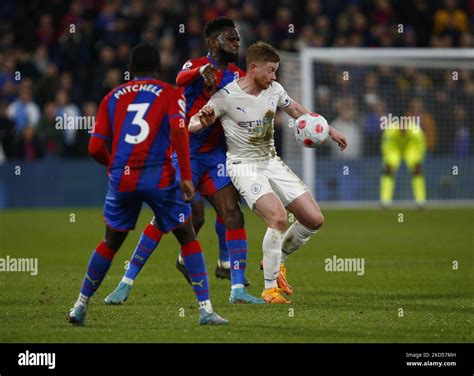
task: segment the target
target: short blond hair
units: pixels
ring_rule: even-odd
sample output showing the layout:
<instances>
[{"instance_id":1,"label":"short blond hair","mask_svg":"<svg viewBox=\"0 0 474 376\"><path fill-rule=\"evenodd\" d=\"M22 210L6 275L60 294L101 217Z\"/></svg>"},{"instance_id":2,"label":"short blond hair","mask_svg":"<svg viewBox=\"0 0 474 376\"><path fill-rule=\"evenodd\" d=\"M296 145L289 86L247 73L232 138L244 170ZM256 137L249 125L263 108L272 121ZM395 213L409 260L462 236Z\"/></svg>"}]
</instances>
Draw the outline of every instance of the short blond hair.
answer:
<instances>
[{"instance_id":1,"label":"short blond hair","mask_svg":"<svg viewBox=\"0 0 474 376\"><path fill-rule=\"evenodd\" d=\"M280 63L280 57L277 51L274 47L267 43L262 41L258 41L250 46L247 51L246 57L246 61L247 69L251 63L267 63L265 62Z\"/></svg>"}]
</instances>

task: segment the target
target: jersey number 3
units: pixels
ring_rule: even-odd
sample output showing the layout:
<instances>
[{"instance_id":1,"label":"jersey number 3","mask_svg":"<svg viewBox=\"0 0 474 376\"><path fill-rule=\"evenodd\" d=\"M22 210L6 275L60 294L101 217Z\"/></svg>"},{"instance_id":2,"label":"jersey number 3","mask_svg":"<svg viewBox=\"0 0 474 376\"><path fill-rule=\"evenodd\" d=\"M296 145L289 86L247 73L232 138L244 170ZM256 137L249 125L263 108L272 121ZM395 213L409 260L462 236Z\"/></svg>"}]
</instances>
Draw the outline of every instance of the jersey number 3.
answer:
<instances>
[{"instance_id":1,"label":"jersey number 3","mask_svg":"<svg viewBox=\"0 0 474 376\"><path fill-rule=\"evenodd\" d=\"M137 135L132 135L128 133L125 136L125 142L132 144L138 144L142 142L146 139L149 134L150 130L150 126L149 125L144 118L147 110L150 104L148 103L143 103L139 104L130 104L127 108L127 112L136 112L136 113L131 123L136 125L141 129Z\"/></svg>"}]
</instances>

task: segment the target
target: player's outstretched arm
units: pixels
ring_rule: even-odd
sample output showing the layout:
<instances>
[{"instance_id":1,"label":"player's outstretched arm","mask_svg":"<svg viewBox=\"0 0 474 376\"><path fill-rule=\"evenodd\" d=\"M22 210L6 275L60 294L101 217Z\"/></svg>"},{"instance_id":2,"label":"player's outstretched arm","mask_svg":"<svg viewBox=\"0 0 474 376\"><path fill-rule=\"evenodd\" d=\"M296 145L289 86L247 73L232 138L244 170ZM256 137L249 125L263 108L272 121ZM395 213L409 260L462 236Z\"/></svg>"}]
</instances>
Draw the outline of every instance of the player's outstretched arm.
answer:
<instances>
[{"instance_id":1,"label":"player's outstretched arm","mask_svg":"<svg viewBox=\"0 0 474 376\"><path fill-rule=\"evenodd\" d=\"M212 106L204 106L200 111L191 117L188 127L189 132L194 133L201 131L201 130L210 126L214 123L216 119L216 115Z\"/></svg>"},{"instance_id":2,"label":"player's outstretched arm","mask_svg":"<svg viewBox=\"0 0 474 376\"><path fill-rule=\"evenodd\" d=\"M343 151L347 146L347 141L344 135L331 126L329 126L329 135L333 141L337 143L341 151Z\"/></svg>"},{"instance_id":3,"label":"player's outstretched arm","mask_svg":"<svg viewBox=\"0 0 474 376\"><path fill-rule=\"evenodd\" d=\"M285 107L280 108L285 112L291 117L295 119L305 114L311 112L306 107L292 100L290 104Z\"/></svg>"},{"instance_id":4,"label":"player's outstretched arm","mask_svg":"<svg viewBox=\"0 0 474 376\"><path fill-rule=\"evenodd\" d=\"M286 112L290 116L295 119L305 114L310 112L306 107L294 101L292 101L287 107L283 107L282 110ZM337 143L341 151L347 147L347 141L344 135L331 126L329 126L329 135L333 141Z\"/></svg>"},{"instance_id":5,"label":"player's outstretched arm","mask_svg":"<svg viewBox=\"0 0 474 376\"><path fill-rule=\"evenodd\" d=\"M192 63L189 61L185 63L182 70L178 74L176 78L176 84L181 87L185 87L192 84L198 77L203 77L205 86L215 86L216 76L214 70L214 66L210 63L190 69L189 68Z\"/></svg>"}]
</instances>

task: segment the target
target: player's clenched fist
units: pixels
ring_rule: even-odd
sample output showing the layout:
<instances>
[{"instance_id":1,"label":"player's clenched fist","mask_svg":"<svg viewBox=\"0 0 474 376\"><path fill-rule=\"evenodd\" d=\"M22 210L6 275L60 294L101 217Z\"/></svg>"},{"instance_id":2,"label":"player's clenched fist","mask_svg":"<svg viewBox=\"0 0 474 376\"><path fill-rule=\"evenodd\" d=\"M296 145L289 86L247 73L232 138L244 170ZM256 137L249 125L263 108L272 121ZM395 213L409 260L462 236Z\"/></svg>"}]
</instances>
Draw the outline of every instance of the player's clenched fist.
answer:
<instances>
[{"instance_id":1,"label":"player's clenched fist","mask_svg":"<svg viewBox=\"0 0 474 376\"><path fill-rule=\"evenodd\" d=\"M215 121L215 113L213 107L209 106L204 106L199 112L199 119L203 127L208 127L212 125Z\"/></svg>"}]
</instances>

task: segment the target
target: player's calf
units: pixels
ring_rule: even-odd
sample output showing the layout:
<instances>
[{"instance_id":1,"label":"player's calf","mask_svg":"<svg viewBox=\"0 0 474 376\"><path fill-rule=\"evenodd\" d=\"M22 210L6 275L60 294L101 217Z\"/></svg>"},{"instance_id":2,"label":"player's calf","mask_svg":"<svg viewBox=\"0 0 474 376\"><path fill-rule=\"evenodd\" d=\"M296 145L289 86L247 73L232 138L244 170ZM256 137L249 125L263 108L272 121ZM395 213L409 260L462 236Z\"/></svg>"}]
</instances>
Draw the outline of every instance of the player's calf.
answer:
<instances>
[{"instance_id":1,"label":"player's calf","mask_svg":"<svg viewBox=\"0 0 474 376\"><path fill-rule=\"evenodd\" d=\"M157 227L156 218L153 219L150 224L146 226L140 237L139 241L130 260L128 267L121 281L115 290L105 298L105 304L112 305L122 304L127 300L135 279L151 255L158 246L163 234Z\"/></svg>"},{"instance_id":2,"label":"player's calf","mask_svg":"<svg viewBox=\"0 0 474 376\"><path fill-rule=\"evenodd\" d=\"M426 201L426 184L422 169L422 164L416 164L412 169L412 190L415 201L418 208L421 209L425 207Z\"/></svg>"},{"instance_id":3,"label":"player's calf","mask_svg":"<svg viewBox=\"0 0 474 376\"><path fill-rule=\"evenodd\" d=\"M205 222L204 208L204 204L202 198L201 200L193 202L191 205L192 211L192 221L195 233L198 234Z\"/></svg>"},{"instance_id":4,"label":"player's calf","mask_svg":"<svg viewBox=\"0 0 474 376\"><path fill-rule=\"evenodd\" d=\"M210 297L208 275L201 246L198 240L196 240L192 224L188 221L172 231L181 245L181 255L183 259L185 267L188 272L195 295L199 305L200 313L200 319L199 321L201 325L214 324L225 324L229 323L214 312L211 304Z\"/></svg>"},{"instance_id":5,"label":"player's calf","mask_svg":"<svg viewBox=\"0 0 474 376\"><path fill-rule=\"evenodd\" d=\"M84 325L85 317L88 307L90 299L100 286L107 272L118 249L113 249L108 247L105 242L101 242L93 252L87 266L86 271L80 292L75 304L69 311L68 320L71 324L78 325ZM118 233L107 227L106 234L109 235L109 239L113 239L113 244L121 244L127 235L114 239L114 234Z\"/></svg>"}]
</instances>

